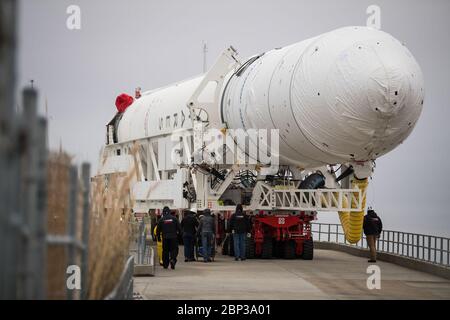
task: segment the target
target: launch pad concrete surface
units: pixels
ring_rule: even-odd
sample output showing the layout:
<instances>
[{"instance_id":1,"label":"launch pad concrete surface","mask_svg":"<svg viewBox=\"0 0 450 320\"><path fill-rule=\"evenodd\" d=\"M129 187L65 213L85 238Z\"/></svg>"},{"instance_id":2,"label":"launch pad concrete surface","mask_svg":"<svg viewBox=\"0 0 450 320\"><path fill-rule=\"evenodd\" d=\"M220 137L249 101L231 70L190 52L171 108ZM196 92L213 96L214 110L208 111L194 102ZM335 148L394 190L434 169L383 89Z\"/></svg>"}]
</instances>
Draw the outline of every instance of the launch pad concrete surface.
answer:
<instances>
[{"instance_id":1,"label":"launch pad concrete surface","mask_svg":"<svg viewBox=\"0 0 450 320\"><path fill-rule=\"evenodd\" d=\"M373 273L368 273L367 268L369 264L366 259L341 252L329 250L315 250L314 261L273 259L269 260L255 259L235 262L233 257L218 255L214 263L193 262L185 263L180 245L179 262L174 270L164 269L158 265L154 277L134 277L134 292L139 294L145 299L225 299L229 300L250 299L450 299L450 281L442 278L389 263L379 261L375 264L380 267L381 275L381 289L367 289L367 279Z\"/></svg>"}]
</instances>

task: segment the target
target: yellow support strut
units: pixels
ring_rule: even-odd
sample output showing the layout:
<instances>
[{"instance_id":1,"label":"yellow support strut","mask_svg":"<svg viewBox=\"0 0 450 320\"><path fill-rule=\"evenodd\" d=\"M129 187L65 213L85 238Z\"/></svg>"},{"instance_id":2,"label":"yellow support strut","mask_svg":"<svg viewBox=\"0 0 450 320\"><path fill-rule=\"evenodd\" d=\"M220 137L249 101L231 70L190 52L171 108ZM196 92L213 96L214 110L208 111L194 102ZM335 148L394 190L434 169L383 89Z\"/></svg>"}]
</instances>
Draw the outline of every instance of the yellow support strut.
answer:
<instances>
[{"instance_id":1,"label":"yellow support strut","mask_svg":"<svg viewBox=\"0 0 450 320\"><path fill-rule=\"evenodd\" d=\"M358 242L361 238L362 234L363 224L366 202L366 192L368 184L368 178L360 180L355 178L352 181L352 188L358 187L361 191L362 200L362 204L361 211L356 212L344 211L340 211L339 214L340 221L344 231L345 238L349 243L354 244ZM343 207L349 208L347 199L344 196ZM352 199L351 208L357 208L357 203ZM357 198L358 194L355 194L355 198Z\"/></svg>"}]
</instances>

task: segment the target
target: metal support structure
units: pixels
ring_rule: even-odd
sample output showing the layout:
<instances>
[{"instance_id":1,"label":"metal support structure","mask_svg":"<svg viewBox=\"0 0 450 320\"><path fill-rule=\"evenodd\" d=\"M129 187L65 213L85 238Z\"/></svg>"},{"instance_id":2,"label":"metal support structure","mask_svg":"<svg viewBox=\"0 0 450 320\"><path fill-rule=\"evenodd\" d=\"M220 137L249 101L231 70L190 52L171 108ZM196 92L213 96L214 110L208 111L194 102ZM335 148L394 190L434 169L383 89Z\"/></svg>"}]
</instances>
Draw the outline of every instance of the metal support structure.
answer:
<instances>
[{"instance_id":1,"label":"metal support structure","mask_svg":"<svg viewBox=\"0 0 450 320\"><path fill-rule=\"evenodd\" d=\"M82 264L81 268L82 272L81 291L81 299L87 299L87 276L89 271L88 267L89 245L88 247L89 239L89 231L90 217L89 213L90 209L90 169L90 163L83 163L81 168L82 188L83 186L82 195L83 199L82 210L82 241L84 248L82 254Z\"/></svg>"},{"instance_id":2,"label":"metal support structure","mask_svg":"<svg viewBox=\"0 0 450 320\"><path fill-rule=\"evenodd\" d=\"M316 211L344 211L357 212L362 210L362 192L358 189L296 189L290 188L282 189L278 189L267 185L262 182L257 182L252 198L251 209L272 210L276 209L281 210ZM353 208L351 205L352 203L356 204Z\"/></svg>"},{"instance_id":3,"label":"metal support structure","mask_svg":"<svg viewBox=\"0 0 450 320\"><path fill-rule=\"evenodd\" d=\"M222 129L224 125L221 121L221 116L219 111L220 97L227 75L232 70L241 65L238 55L235 49L231 46L223 51L215 63L205 75L196 89L188 101L188 107L190 112L193 129L194 150L191 152L194 156L194 162L198 163L205 161L208 157L208 151L203 142L203 136L206 132L206 127ZM209 85L214 85L213 97L211 101L201 101L202 94ZM195 173L192 173L193 179L197 181L195 188L197 191L200 187L197 183L202 183L197 177ZM202 117L206 114L206 118Z\"/></svg>"},{"instance_id":4,"label":"metal support structure","mask_svg":"<svg viewBox=\"0 0 450 320\"><path fill-rule=\"evenodd\" d=\"M214 127L221 128L221 124L219 110L218 106L220 102L220 96L226 75L233 69L242 64L235 49L231 46L223 51L215 63L205 75L196 89L188 101L188 107L191 113L191 121L200 120L200 113L202 110L206 112L207 118L208 123ZM212 83L215 84L214 96L212 101L200 101L199 99L207 86Z\"/></svg>"}]
</instances>

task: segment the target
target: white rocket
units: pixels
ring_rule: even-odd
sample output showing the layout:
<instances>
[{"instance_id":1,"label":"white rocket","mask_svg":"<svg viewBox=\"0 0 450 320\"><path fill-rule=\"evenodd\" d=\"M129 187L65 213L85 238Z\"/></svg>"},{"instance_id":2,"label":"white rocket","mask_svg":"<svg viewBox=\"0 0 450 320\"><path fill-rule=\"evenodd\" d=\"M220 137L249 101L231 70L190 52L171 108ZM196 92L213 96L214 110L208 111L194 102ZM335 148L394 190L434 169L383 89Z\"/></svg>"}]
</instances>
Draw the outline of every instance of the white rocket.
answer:
<instances>
[{"instance_id":1,"label":"white rocket","mask_svg":"<svg viewBox=\"0 0 450 320\"><path fill-rule=\"evenodd\" d=\"M142 174L133 183L131 196L135 202L135 210L147 212L167 205L173 208L212 208L216 210L229 210L234 203L244 203L249 210L294 211L334 210L343 213L364 211L365 188L336 178L347 168L352 168L350 180L361 181L373 174L372 161L392 150L404 141L412 131L421 113L424 96L423 76L419 66L406 46L385 32L366 27L344 27L283 48L277 48L241 61L232 47L225 51L207 73L198 77L144 93L129 106L124 113L115 117L108 127L108 139L99 175L128 171L137 158ZM279 129L279 162L274 171L284 169L277 179L268 181L268 166L273 174L274 167L266 163L248 164L217 164L205 160L203 164L192 163L192 155L206 150L196 150L196 143L187 139L174 145L172 133L189 132L200 141L204 133L212 128L225 130L238 129ZM318 170L324 175L326 190L302 190L299 185L309 173ZM174 149L185 158L182 164L170 161ZM252 183L242 183L242 172L252 172ZM258 145L254 137L250 137L246 146L237 146L247 152L251 144ZM130 152L131 145L139 145L137 154ZM351 199L351 191L360 193L358 199ZM321 197L323 201L308 201L316 196ZM291 182L286 188L286 171ZM289 201L277 200L276 192L281 199L288 197ZM339 171L333 165L342 165Z\"/></svg>"}]
</instances>

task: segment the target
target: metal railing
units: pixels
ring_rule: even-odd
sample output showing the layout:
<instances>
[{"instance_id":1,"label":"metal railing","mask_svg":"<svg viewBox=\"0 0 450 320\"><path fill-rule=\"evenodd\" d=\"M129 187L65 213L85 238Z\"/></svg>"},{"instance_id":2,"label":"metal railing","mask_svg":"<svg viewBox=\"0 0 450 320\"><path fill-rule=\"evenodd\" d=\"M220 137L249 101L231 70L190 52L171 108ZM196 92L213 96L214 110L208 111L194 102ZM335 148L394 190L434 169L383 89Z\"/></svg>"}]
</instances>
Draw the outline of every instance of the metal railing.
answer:
<instances>
[{"instance_id":1,"label":"metal railing","mask_svg":"<svg viewBox=\"0 0 450 320\"><path fill-rule=\"evenodd\" d=\"M377 242L377 251L406 257L446 267L450 267L450 239L443 237L390 230L383 230ZM312 230L314 241L332 242L347 245L351 245L346 240L341 224L312 223ZM361 240L352 246L363 248L368 248L365 235L362 233Z\"/></svg>"},{"instance_id":2,"label":"metal railing","mask_svg":"<svg viewBox=\"0 0 450 320\"><path fill-rule=\"evenodd\" d=\"M107 300L133 300L133 286L134 280L133 282L134 262L134 256L130 256L126 262L125 267L118 283L111 293L104 299Z\"/></svg>"},{"instance_id":3,"label":"metal railing","mask_svg":"<svg viewBox=\"0 0 450 320\"><path fill-rule=\"evenodd\" d=\"M130 249L130 254L134 255L135 260L135 264L140 265L145 265L154 266L154 251L152 246L150 227L148 223L147 224L143 218L140 222L131 222L130 225L132 231Z\"/></svg>"}]
</instances>

